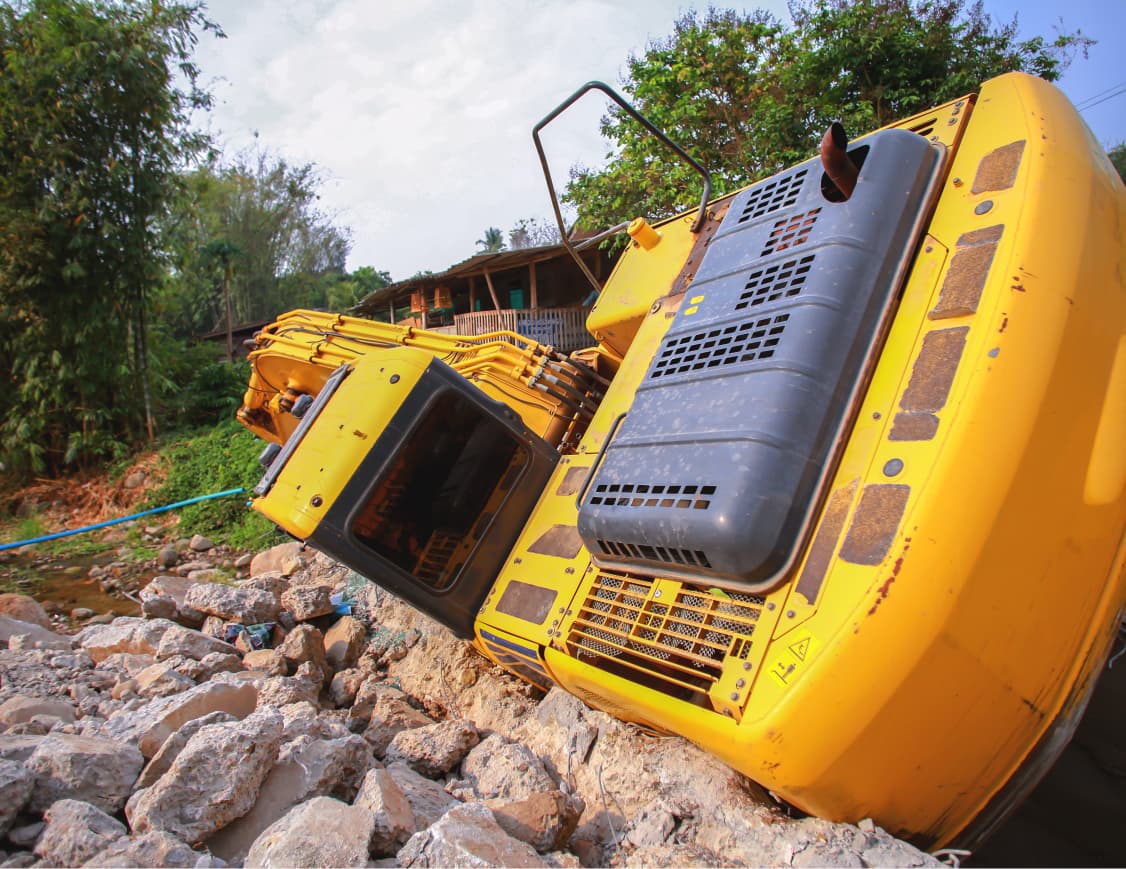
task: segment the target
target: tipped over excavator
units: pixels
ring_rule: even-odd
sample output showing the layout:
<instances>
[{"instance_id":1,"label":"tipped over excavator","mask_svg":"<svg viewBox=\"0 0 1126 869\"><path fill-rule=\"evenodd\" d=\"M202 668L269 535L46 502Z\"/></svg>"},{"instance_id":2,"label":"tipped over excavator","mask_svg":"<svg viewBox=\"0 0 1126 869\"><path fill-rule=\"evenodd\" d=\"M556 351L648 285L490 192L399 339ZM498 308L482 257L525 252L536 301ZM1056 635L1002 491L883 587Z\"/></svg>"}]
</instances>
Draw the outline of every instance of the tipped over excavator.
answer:
<instances>
[{"instance_id":1,"label":"tipped over excavator","mask_svg":"<svg viewBox=\"0 0 1126 869\"><path fill-rule=\"evenodd\" d=\"M689 739L803 811L839 821L867 818L923 847L973 846L1021 799L1067 744L1117 636L1126 599L1126 189L1072 106L1053 86L1015 73L985 82L981 91L851 141L831 128L818 156L735 192L663 221L634 220L629 242L586 321L592 346L568 357L513 332L459 337L334 314L292 311L258 334L241 422L272 444L253 506L292 535L336 558L439 620L497 664L540 688L559 686L618 718Z\"/></svg>"}]
</instances>

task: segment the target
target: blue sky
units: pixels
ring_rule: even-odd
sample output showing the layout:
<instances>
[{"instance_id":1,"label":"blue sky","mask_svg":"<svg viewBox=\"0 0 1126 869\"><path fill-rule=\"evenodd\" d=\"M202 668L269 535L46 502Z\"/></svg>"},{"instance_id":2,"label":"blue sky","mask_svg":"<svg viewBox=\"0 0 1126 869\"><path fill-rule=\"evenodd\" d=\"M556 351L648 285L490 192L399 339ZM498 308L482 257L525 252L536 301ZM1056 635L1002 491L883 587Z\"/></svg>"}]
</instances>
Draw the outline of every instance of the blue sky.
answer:
<instances>
[{"instance_id":1,"label":"blue sky","mask_svg":"<svg viewBox=\"0 0 1126 869\"><path fill-rule=\"evenodd\" d=\"M512 228L521 218L547 218L551 210L530 135L531 126L583 82L597 78L616 85L629 52L641 52L650 39L667 36L682 10L706 7L706 0L409 0L208 0L209 14L227 31L227 40L202 39L196 56L217 99L207 123L227 151L235 151L255 141L295 161L314 161L326 174L321 205L354 231L350 269L369 264L401 280L423 269L439 271L473 254L486 227ZM1018 11L1021 34L1054 36L1062 15L1066 31L1078 29L1098 40L1086 61L1078 58L1059 84L1076 104L1126 86L1126 0L1071 0L1069 4L986 0L986 12L1005 23ZM573 163L597 164L606 150L596 128L605 103L592 95L545 130L545 146L558 184ZM1104 147L1126 141L1126 91L1084 111L1084 117ZM762 6L785 18L784 0L766 0L745 7Z\"/></svg>"}]
</instances>

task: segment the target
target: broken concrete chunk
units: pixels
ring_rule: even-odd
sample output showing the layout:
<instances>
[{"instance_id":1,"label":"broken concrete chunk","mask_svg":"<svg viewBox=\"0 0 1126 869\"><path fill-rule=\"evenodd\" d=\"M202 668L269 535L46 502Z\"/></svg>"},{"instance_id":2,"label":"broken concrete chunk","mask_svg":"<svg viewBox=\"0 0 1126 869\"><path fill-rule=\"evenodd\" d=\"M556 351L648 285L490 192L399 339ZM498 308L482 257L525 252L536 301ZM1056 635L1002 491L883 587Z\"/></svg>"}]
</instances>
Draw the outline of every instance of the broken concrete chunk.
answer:
<instances>
[{"instance_id":1,"label":"broken concrete chunk","mask_svg":"<svg viewBox=\"0 0 1126 869\"><path fill-rule=\"evenodd\" d=\"M415 831L423 830L435 823L451 808L460 804L460 801L446 792L441 784L420 775L405 763L398 762L388 765L387 772L400 789L410 805L415 821Z\"/></svg>"},{"instance_id":2,"label":"broken concrete chunk","mask_svg":"<svg viewBox=\"0 0 1126 869\"><path fill-rule=\"evenodd\" d=\"M390 763L400 760L404 761L421 774L432 778L444 775L460 763L470 749L479 742L479 734L473 722L465 719L451 719L434 724L400 732L394 736L386 751L386 759Z\"/></svg>"},{"instance_id":3,"label":"broken concrete chunk","mask_svg":"<svg viewBox=\"0 0 1126 869\"><path fill-rule=\"evenodd\" d=\"M29 801L34 786L34 775L24 764L10 760L0 760L0 792L3 796L0 800L0 839L6 834Z\"/></svg>"},{"instance_id":4,"label":"broken concrete chunk","mask_svg":"<svg viewBox=\"0 0 1126 869\"><path fill-rule=\"evenodd\" d=\"M373 822L372 813L328 797L316 797L295 807L264 831L252 845L244 865L248 867L335 867L367 865Z\"/></svg>"},{"instance_id":5,"label":"broken concrete chunk","mask_svg":"<svg viewBox=\"0 0 1126 869\"><path fill-rule=\"evenodd\" d=\"M34 851L43 861L45 865L64 866L78 866L127 833L126 827L117 820L89 803L70 799L57 800L50 806L45 815L46 827L35 844Z\"/></svg>"},{"instance_id":6,"label":"broken concrete chunk","mask_svg":"<svg viewBox=\"0 0 1126 869\"><path fill-rule=\"evenodd\" d=\"M415 834L397 854L398 863L404 867L472 866L477 867L540 867L548 865L530 845L508 835L497 823L489 809L481 803L469 803L452 808L436 823L427 829Z\"/></svg>"},{"instance_id":7,"label":"broken concrete chunk","mask_svg":"<svg viewBox=\"0 0 1126 869\"><path fill-rule=\"evenodd\" d=\"M370 847L371 854L379 856L392 856L406 842L415 831L415 819L409 801L388 770L381 766L368 771L355 798L354 805L365 808L373 814L375 820Z\"/></svg>"},{"instance_id":8,"label":"broken concrete chunk","mask_svg":"<svg viewBox=\"0 0 1126 869\"><path fill-rule=\"evenodd\" d=\"M481 742L466 755L462 767L462 775L474 789L476 796L481 799L501 799L511 803L528 798L533 794L552 791L557 786L538 757L527 746L507 739L499 733L494 733Z\"/></svg>"},{"instance_id":9,"label":"broken concrete chunk","mask_svg":"<svg viewBox=\"0 0 1126 869\"><path fill-rule=\"evenodd\" d=\"M275 621L281 608L278 598L269 592L251 588L229 586L221 583L204 582L193 585L185 595L185 605L201 612L245 625L259 624Z\"/></svg>"},{"instance_id":10,"label":"broken concrete chunk","mask_svg":"<svg viewBox=\"0 0 1126 869\"><path fill-rule=\"evenodd\" d=\"M152 787L135 793L125 810L132 829L140 833L163 830L186 842L202 841L251 809L258 796L259 790L277 757L282 729L282 717L274 708L256 711L242 721L209 725L201 728L191 737L170 768Z\"/></svg>"},{"instance_id":11,"label":"broken concrete chunk","mask_svg":"<svg viewBox=\"0 0 1126 869\"><path fill-rule=\"evenodd\" d=\"M27 761L27 765L36 777L30 805L33 811L44 811L57 800L70 798L85 801L110 814L118 812L126 802L145 760L134 746L108 739L71 735L46 736Z\"/></svg>"}]
</instances>

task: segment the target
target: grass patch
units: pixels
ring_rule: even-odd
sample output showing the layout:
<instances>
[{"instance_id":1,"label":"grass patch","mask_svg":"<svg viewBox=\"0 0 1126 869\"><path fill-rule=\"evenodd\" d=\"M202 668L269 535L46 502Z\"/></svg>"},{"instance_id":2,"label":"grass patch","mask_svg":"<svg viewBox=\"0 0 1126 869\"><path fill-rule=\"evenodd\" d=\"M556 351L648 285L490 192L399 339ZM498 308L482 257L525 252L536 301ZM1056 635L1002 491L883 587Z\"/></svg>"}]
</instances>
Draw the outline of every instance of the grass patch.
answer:
<instances>
[{"instance_id":1,"label":"grass patch","mask_svg":"<svg viewBox=\"0 0 1126 869\"><path fill-rule=\"evenodd\" d=\"M167 472L164 483L150 494L148 509L228 489L242 487L249 492L261 477L262 472L257 460L263 445L261 441L234 420L227 420L211 429L172 443L161 450L160 456ZM246 506L249 494L201 502L179 509L181 534L203 534L214 541L245 549L267 548L286 539L273 524Z\"/></svg>"}]
</instances>

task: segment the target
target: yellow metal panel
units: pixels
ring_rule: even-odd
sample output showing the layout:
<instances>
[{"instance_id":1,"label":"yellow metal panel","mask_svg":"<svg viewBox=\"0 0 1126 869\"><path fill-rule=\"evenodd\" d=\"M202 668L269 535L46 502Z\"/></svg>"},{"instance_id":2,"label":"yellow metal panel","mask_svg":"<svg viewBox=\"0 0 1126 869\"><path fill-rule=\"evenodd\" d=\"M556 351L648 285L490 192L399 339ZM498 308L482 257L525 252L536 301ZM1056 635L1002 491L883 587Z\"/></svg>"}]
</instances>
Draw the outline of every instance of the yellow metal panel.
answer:
<instances>
[{"instance_id":1,"label":"yellow metal panel","mask_svg":"<svg viewBox=\"0 0 1126 869\"><path fill-rule=\"evenodd\" d=\"M1121 407L1120 347L1126 328L1122 252L1126 247L1126 195L1106 171L1098 147L1059 92L1031 76L1009 75L986 84L977 101L963 99L901 124L948 148L951 155L942 192L808 549L790 580L765 598L751 658L725 662L706 705L673 697L660 680L575 659L563 641L596 577L588 570L560 625L536 635L554 678L590 703L622 717L685 736L809 812L846 821L872 816L886 828L931 846L948 842L989 803L1056 721L1073 716L1109 643L1126 596L1120 540L1126 521L1126 500L1113 450ZM575 460L587 466L631 398L667 324L659 311L646 317ZM518 558L546 524L574 522L574 504L547 495L517 548ZM640 625L649 625L656 592L673 586L654 578L630 599ZM643 260L630 254L618 269L644 284ZM564 594L569 582L546 566L535 574ZM741 698L729 708L719 703L728 689Z\"/></svg>"},{"instance_id":2,"label":"yellow metal panel","mask_svg":"<svg viewBox=\"0 0 1126 869\"><path fill-rule=\"evenodd\" d=\"M653 228L660 234L660 241L650 249L643 248L637 241L630 241L628 251L621 257L587 319L587 330L603 344L621 356L625 355L653 303L670 292L673 281L682 270L697 239L689 230L695 218L695 211L690 215L682 215L658 224Z\"/></svg>"},{"instance_id":3,"label":"yellow metal panel","mask_svg":"<svg viewBox=\"0 0 1126 869\"><path fill-rule=\"evenodd\" d=\"M433 359L430 353L414 348L389 348L375 351L354 361L352 371L343 381L279 476L269 493L254 500L253 507L299 539L309 538L372 446Z\"/></svg>"}]
</instances>

